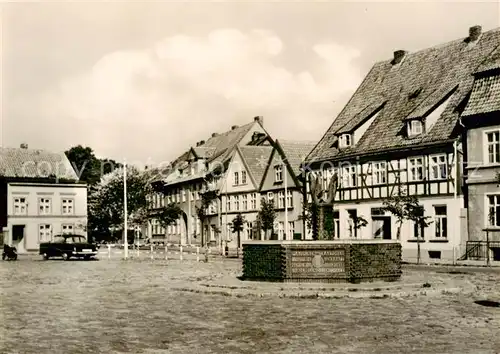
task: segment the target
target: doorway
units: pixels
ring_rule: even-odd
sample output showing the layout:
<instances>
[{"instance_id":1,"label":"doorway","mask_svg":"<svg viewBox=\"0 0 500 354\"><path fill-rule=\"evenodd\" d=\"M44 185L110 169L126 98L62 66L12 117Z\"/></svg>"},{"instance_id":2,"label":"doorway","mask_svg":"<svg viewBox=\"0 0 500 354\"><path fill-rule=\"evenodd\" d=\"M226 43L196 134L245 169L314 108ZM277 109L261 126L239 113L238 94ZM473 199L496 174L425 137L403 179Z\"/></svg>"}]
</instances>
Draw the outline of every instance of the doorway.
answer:
<instances>
[{"instance_id":1,"label":"doorway","mask_svg":"<svg viewBox=\"0 0 500 354\"><path fill-rule=\"evenodd\" d=\"M13 225L12 228L12 246L17 248L20 243L24 242L25 232L25 226L27 225Z\"/></svg>"},{"instance_id":2,"label":"doorway","mask_svg":"<svg viewBox=\"0 0 500 354\"><path fill-rule=\"evenodd\" d=\"M376 217L372 217L373 233L373 238L376 239L385 239L389 240L392 239L391 230L391 218L388 216L378 216Z\"/></svg>"}]
</instances>

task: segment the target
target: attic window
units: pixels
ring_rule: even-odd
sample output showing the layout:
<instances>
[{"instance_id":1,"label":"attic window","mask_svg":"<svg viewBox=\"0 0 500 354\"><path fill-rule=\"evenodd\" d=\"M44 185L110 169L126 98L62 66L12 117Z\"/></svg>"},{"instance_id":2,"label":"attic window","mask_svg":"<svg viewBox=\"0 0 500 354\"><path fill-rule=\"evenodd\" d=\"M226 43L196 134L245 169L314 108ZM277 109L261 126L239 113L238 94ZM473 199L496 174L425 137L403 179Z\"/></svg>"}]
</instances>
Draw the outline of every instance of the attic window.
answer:
<instances>
[{"instance_id":1,"label":"attic window","mask_svg":"<svg viewBox=\"0 0 500 354\"><path fill-rule=\"evenodd\" d=\"M419 135L423 133L423 124L422 120L416 119L412 119L414 120L409 120L407 123L408 135L409 137L413 137Z\"/></svg>"},{"instance_id":2,"label":"attic window","mask_svg":"<svg viewBox=\"0 0 500 354\"><path fill-rule=\"evenodd\" d=\"M339 139L339 148L345 148L353 145L353 138L352 134L342 134Z\"/></svg>"}]
</instances>

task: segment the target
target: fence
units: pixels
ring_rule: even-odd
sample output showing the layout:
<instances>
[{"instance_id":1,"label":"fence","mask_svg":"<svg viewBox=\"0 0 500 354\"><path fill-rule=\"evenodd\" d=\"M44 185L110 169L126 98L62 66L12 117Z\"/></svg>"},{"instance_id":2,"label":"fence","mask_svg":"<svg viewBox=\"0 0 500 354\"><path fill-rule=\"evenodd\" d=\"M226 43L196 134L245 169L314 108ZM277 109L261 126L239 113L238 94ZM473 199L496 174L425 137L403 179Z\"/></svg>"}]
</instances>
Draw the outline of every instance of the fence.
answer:
<instances>
[{"instance_id":1,"label":"fence","mask_svg":"<svg viewBox=\"0 0 500 354\"><path fill-rule=\"evenodd\" d=\"M182 261L186 260L207 261L211 258L220 256L220 252L211 248L206 248L194 245L180 245L168 244L163 246L155 245L137 247L131 244L128 249L128 258L133 259L169 260L177 260ZM123 258L125 254L124 247L113 247L109 245L102 245L98 252L98 257L101 259Z\"/></svg>"},{"instance_id":2,"label":"fence","mask_svg":"<svg viewBox=\"0 0 500 354\"><path fill-rule=\"evenodd\" d=\"M464 258L468 260L483 260L487 261L488 259L492 261L500 261L500 241L467 241L466 246L466 254Z\"/></svg>"}]
</instances>

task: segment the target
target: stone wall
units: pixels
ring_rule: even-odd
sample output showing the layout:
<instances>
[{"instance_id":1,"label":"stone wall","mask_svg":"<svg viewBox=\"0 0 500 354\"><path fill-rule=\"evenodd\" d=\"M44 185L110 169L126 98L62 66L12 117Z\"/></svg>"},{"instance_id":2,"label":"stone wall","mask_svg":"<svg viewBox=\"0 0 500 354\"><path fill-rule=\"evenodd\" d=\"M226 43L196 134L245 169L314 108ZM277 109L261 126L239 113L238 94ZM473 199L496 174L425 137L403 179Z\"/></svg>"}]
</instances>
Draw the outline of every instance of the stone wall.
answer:
<instances>
[{"instance_id":1,"label":"stone wall","mask_svg":"<svg viewBox=\"0 0 500 354\"><path fill-rule=\"evenodd\" d=\"M243 278L250 280L261 280L291 282L354 282L371 281L379 279L390 281L399 279L401 275L401 245L397 242L383 240L357 241L344 240L340 241L261 241L247 242L243 244Z\"/></svg>"},{"instance_id":2,"label":"stone wall","mask_svg":"<svg viewBox=\"0 0 500 354\"><path fill-rule=\"evenodd\" d=\"M245 278L249 278L257 280L280 280L284 278L284 273L285 269L283 265L283 260L285 256L285 250L278 244L269 243L271 244L259 243L250 245L247 243L243 243L243 275Z\"/></svg>"}]
</instances>

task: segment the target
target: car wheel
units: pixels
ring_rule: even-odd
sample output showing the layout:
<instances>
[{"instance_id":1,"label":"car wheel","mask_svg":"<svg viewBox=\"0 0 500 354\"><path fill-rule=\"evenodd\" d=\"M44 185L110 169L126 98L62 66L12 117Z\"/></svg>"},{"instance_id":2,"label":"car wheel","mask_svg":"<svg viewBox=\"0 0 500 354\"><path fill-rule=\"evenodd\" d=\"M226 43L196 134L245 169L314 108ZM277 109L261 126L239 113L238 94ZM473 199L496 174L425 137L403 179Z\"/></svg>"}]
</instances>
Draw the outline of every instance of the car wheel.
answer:
<instances>
[{"instance_id":1,"label":"car wheel","mask_svg":"<svg viewBox=\"0 0 500 354\"><path fill-rule=\"evenodd\" d=\"M62 256L63 260L67 261L68 260L70 259L70 255L69 254L65 252L66 253L62 253Z\"/></svg>"},{"instance_id":2,"label":"car wheel","mask_svg":"<svg viewBox=\"0 0 500 354\"><path fill-rule=\"evenodd\" d=\"M46 260L50 259L49 258L49 255L46 253L43 254L43 259Z\"/></svg>"},{"instance_id":3,"label":"car wheel","mask_svg":"<svg viewBox=\"0 0 500 354\"><path fill-rule=\"evenodd\" d=\"M84 256L84 260L90 260L91 258L91 256Z\"/></svg>"}]
</instances>

